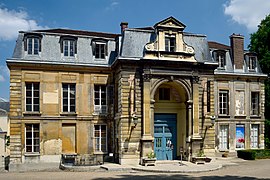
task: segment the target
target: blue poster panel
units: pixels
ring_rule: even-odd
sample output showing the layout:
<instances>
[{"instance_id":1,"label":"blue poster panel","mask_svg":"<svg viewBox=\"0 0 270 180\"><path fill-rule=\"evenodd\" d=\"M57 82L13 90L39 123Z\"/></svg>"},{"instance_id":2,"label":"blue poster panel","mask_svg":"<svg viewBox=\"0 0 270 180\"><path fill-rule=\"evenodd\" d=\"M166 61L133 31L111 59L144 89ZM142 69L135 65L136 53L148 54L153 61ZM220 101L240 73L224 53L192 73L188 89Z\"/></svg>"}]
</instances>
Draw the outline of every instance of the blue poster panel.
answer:
<instances>
[{"instance_id":1,"label":"blue poster panel","mask_svg":"<svg viewBox=\"0 0 270 180\"><path fill-rule=\"evenodd\" d=\"M244 148L245 138L245 130L244 125L236 125L236 148L244 149L242 148Z\"/></svg>"}]
</instances>

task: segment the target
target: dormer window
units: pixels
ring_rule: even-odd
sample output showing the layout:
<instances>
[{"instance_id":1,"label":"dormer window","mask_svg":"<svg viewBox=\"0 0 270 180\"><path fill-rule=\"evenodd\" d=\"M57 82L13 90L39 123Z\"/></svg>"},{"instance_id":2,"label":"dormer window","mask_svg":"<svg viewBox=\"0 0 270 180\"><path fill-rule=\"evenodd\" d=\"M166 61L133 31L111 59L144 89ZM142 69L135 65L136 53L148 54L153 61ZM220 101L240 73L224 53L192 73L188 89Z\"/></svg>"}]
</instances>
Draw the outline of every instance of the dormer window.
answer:
<instances>
[{"instance_id":1,"label":"dormer window","mask_svg":"<svg viewBox=\"0 0 270 180\"><path fill-rule=\"evenodd\" d=\"M105 59L105 48L106 44L101 42L96 42L95 57L99 59Z\"/></svg>"},{"instance_id":2,"label":"dormer window","mask_svg":"<svg viewBox=\"0 0 270 180\"><path fill-rule=\"evenodd\" d=\"M77 53L77 39L76 37L64 36L60 38L60 43L61 53L62 53L64 57L75 57L75 56Z\"/></svg>"},{"instance_id":3,"label":"dormer window","mask_svg":"<svg viewBox=\"0 0 270 180\"><path fill-rule=\"evenodd\" d=\"M165 51L171 52L175 52L176 50L176 39L175 35L165 34Z\"/></svg>"},{"instance_id":4,"label":"dormer window","mask_svg":"<svg viewBox=\"0 0 270 180\"><path fill-rule=\"evenodd\" d=\"M64 56L72 56L70 57L74 56L75 45L74 40L64 40L63 42L63 46L64 50L63 48Z\"/></svg>"},{"instance_id":5,"label":"dormer window","mask_svg":"<svg viewBox=\"0 0 270 180\"><path fill-rule=\"evenodd\" d=\"M95 59L105 59L107 55L108 51L107 53L107 41L100 39L96 40L95 38L92 42L92 46L93 54L95 57Z\"/></svg>"},{"instance_id":6,"label":"dormer window","mask_svg":"<svg viewBox=\"0 0 270 180\"><path fill-rule=\"evenodd\" d=\"M217 50L218 51L214 51L213 55L214 53L214 58L217 63L218 61L219 67L219 68L223 68L224 69L226 65L226 56L225 51Z\"/></svg>"},{"instance_id":7,"label":"dormer window","mask_svg":"<svg viewBox=\"0 0 270 180\"><path fill-rule=\"evenodd\" d=\"M39 52L41 52L41 42L42 36L38 34L26 34L25 36L24 43L24 47L25 51L27 54L28 55L39 55Z\"/></svg>"},{"instance_id":8,"label":"dormer window","mask_svg":"<svg viewBox=\"0 0 270 180\"><path fill-rule=\"evenodd\" d=\"M39 51L39 38L34 37L32 38L27 38L27 50L28 54L35 55L37 55Z\"/></svg>"},{"instance_id":9,"label":"dormer window","mask_svg":"<svg viewBox=\"0 0 270 180\"><path fill-rule=\"evenodd\" d=\"M256 68L256 56L249 56L248 59L248 64L249 70L255 70Z\"/></svg>"}]
</instances>

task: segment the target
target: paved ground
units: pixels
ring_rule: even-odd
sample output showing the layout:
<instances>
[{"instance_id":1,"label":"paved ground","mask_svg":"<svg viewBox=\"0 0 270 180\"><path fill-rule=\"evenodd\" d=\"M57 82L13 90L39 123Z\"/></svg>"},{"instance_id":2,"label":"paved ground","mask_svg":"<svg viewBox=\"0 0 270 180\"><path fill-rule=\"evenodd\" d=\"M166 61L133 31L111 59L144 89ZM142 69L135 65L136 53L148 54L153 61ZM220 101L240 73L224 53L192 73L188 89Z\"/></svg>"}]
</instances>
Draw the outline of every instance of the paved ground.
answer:
<instances>
[{"instance_id":1,"label":"paved ground","mask_svg":"<svg viewBox=\"0 0 270 180\"><path fill-rule=\"evenodd\" d=\"M237 164L227 166L215 171L202 172L196 173L168 173L146 172L136 171L132 170L120 171L108 171L101 169L97 169L91 172L67 172L58 170L53 172L26 172L16 173L12 172L4 173L0 173L0 179L6 180L25 179L29 180L34 179L59 179L70 180L68 179L76 180L91 179L95 180L110 179L127 179L132 180L147 179L151 180L158 179L196 179L200 180L227 179L246 180L265 179L270 179L270 159L265 160L245 161L238 161Z\"/></svg>"}]
</instances>

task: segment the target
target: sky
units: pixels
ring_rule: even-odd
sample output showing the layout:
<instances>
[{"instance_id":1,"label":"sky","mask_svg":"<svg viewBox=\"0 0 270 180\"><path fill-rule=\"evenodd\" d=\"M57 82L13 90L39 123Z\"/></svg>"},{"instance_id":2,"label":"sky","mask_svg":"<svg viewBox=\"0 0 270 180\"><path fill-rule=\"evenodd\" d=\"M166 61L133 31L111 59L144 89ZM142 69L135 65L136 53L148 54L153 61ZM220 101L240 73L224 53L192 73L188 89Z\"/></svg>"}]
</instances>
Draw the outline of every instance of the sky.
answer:
<instances>
[{"instance_id":1,"label":"sky","mask_svg":"<svg viewBox=\"0 0 270 180\"><path fill-rule=\"evenodd\" d=\"M209 41L214 41L229 45L229 36L233 33L240 34L245 36L245 48L249 43L250 34L256 32L258 24L270 13L270 0L184 0L89 0L0 0L0 97L9 100L9 71L6 65L6 59L11 58L14 49L18 31L23 30L47 29L52 28L66 28L71 29L115 33L120 33L120 22L128 22L130 27L148 27L170 16L174 17L186 25L186 32L206 35Z\"/></svg>"}]
</instances>

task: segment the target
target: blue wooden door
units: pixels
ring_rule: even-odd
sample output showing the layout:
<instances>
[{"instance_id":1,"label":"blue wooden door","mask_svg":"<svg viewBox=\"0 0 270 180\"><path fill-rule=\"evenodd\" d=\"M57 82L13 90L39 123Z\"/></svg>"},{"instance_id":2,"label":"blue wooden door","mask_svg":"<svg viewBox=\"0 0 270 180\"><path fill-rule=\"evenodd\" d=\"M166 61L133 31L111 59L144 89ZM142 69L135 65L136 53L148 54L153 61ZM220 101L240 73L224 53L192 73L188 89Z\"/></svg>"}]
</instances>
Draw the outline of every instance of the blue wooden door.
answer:
<instances>
[{"instance_id":1,"label":"blue wooden door","mask_svg":"<svg viewBox=\"0 0 270 180\"><path fill-rule=\"evenodd\" d=\"M176 114L155 114L154 133L154 151L158 160L172 160L176 158Z\"/></svg>"}]
</instances>

